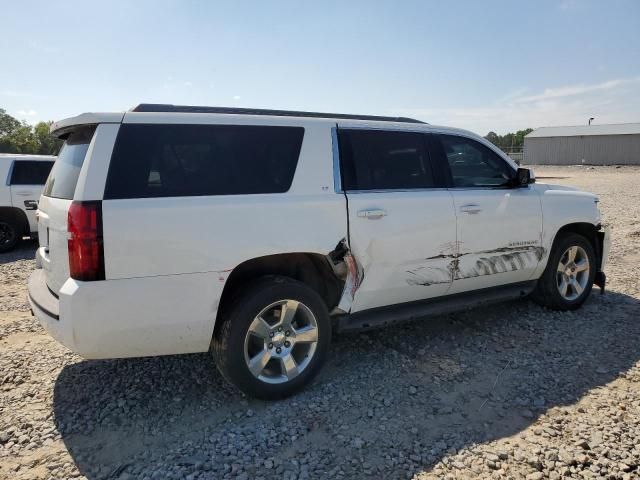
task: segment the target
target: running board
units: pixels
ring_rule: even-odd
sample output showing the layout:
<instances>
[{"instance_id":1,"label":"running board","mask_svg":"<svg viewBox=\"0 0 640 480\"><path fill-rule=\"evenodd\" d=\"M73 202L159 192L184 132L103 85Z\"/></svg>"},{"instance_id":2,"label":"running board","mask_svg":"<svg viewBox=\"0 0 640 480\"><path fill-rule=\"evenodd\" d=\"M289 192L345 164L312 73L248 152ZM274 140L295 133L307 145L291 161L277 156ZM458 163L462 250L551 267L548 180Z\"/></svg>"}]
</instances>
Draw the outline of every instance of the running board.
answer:
<instances>
[{"instance_id":1,"label":"running board","mask_svg":"<svg viewBox=\"0 0 640 480\"><path fill-rule=\"evenodd\" d=\"M334 329L338 332L373 329L383 327L387 325L418 319L425 317L446 314L471 308L525 297L533 291L536 285L536 281L529 281L445 296L427 300L394 305L366 310L350 314L344 314L334 317Z\"/></svg>"}]
</instances>

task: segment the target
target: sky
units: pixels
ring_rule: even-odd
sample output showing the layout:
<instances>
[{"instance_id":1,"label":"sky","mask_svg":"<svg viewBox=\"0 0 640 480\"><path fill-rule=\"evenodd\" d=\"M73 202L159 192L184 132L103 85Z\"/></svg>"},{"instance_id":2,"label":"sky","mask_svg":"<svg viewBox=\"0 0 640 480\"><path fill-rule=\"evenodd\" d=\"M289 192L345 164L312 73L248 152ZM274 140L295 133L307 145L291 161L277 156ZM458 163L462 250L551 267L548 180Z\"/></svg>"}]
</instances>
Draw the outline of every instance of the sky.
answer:
<instances>
[{"instance_id":1,"label":"sky","mask_svg":"<svg viewBox=\"0 0 640 480\"><path fill-rule=\"evenodd\" d=\"M112 0L108 2L0 0L0 108L29 123L56 120L88 111L124 111L140 103L162 103L303 110L348 113L410 116L430 123L466 128L482 135L492 130L500 134L530 127L585 124L591 116L595 123L640 122L640 0L442 1L301 1Z\"/></svg>"}]
</instances>

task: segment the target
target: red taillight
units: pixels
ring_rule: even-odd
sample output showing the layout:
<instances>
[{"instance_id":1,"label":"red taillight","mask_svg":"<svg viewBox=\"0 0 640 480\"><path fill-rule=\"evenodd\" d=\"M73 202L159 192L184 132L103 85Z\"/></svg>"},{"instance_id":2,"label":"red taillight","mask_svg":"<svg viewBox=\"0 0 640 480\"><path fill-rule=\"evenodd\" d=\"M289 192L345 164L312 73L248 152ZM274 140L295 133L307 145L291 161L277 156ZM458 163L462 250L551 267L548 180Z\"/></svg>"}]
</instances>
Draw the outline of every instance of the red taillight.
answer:
<instances>
[{"instance_id":1,"label":"red taillight","mask_svg":"<svg viewBox=\"0 0 640 480\"><path fill-rule=\"evenodd\" d=\"M80 202L72 201L68 213L68 249L70 273L71 278L83 281L103 280L105 276L104 267L104 256L102 236L102 221L101 202L97 201L87 202Z\"/></svg>"}]
</instances>

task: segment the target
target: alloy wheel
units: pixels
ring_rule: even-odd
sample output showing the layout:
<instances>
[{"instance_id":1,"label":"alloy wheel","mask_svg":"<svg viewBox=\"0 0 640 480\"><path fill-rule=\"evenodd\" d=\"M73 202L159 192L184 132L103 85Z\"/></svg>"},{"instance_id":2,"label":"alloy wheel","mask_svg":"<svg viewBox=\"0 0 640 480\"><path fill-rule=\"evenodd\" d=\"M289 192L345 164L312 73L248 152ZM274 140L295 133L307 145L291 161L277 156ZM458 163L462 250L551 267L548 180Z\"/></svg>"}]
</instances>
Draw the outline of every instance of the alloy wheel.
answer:
<instances>
[{"instance_id":1,"label":"alloy wheel","mask_svg":"<svg viewBox=\"0 0 640 480\"><path fill-rule=\"evenodd\" d=\"M557 267L556 280L559 293L566 300L571 301L575 300L580 296L587 286L589 279L590 268L589 259L586 252L582 247L574 245L568 248L561 257Z\"/></svg>"},{"instance_id":2,"label":"alloy wheel","mask_svg":"<svg viewBox=\"0 0 640 480\"><path fill-rule=\"evenodd\" d=\"M318 339L318 327L316 318L312 311L305 305L298 301L287 299L272 303L260 311L252 321L246 335L244 345L244 355L246 364L249 370L255 377L264 382L275 384L288 382L302 373L309 365L316 350Z\"/></svg>"}]
</instances>

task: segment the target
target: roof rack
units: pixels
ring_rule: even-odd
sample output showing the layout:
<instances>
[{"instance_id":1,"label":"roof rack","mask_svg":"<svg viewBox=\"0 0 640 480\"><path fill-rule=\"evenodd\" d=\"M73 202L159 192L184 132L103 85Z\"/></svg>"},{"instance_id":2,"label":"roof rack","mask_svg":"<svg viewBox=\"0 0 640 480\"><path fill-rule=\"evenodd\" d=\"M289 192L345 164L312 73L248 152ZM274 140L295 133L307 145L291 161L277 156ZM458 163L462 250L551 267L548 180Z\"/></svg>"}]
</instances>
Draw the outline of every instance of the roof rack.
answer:
<instances>
[{"instance_id":1,"label":"roof rack","mask_svg":"<svg viewBox=\"0 0 640 480\"><path fill-rule=\"evenodd\" d=\"M199 113L230 114L258 115L271 116L303 117L312 118L330 118L355 120L378 121L406 123L426 123L419 120L405 117L395 117L325 113L281 110L258 109L246 108L220 107L196 106L191 106L164 104L139 104L130 111L134 112Z\"/></svg>"}]
</instances>

